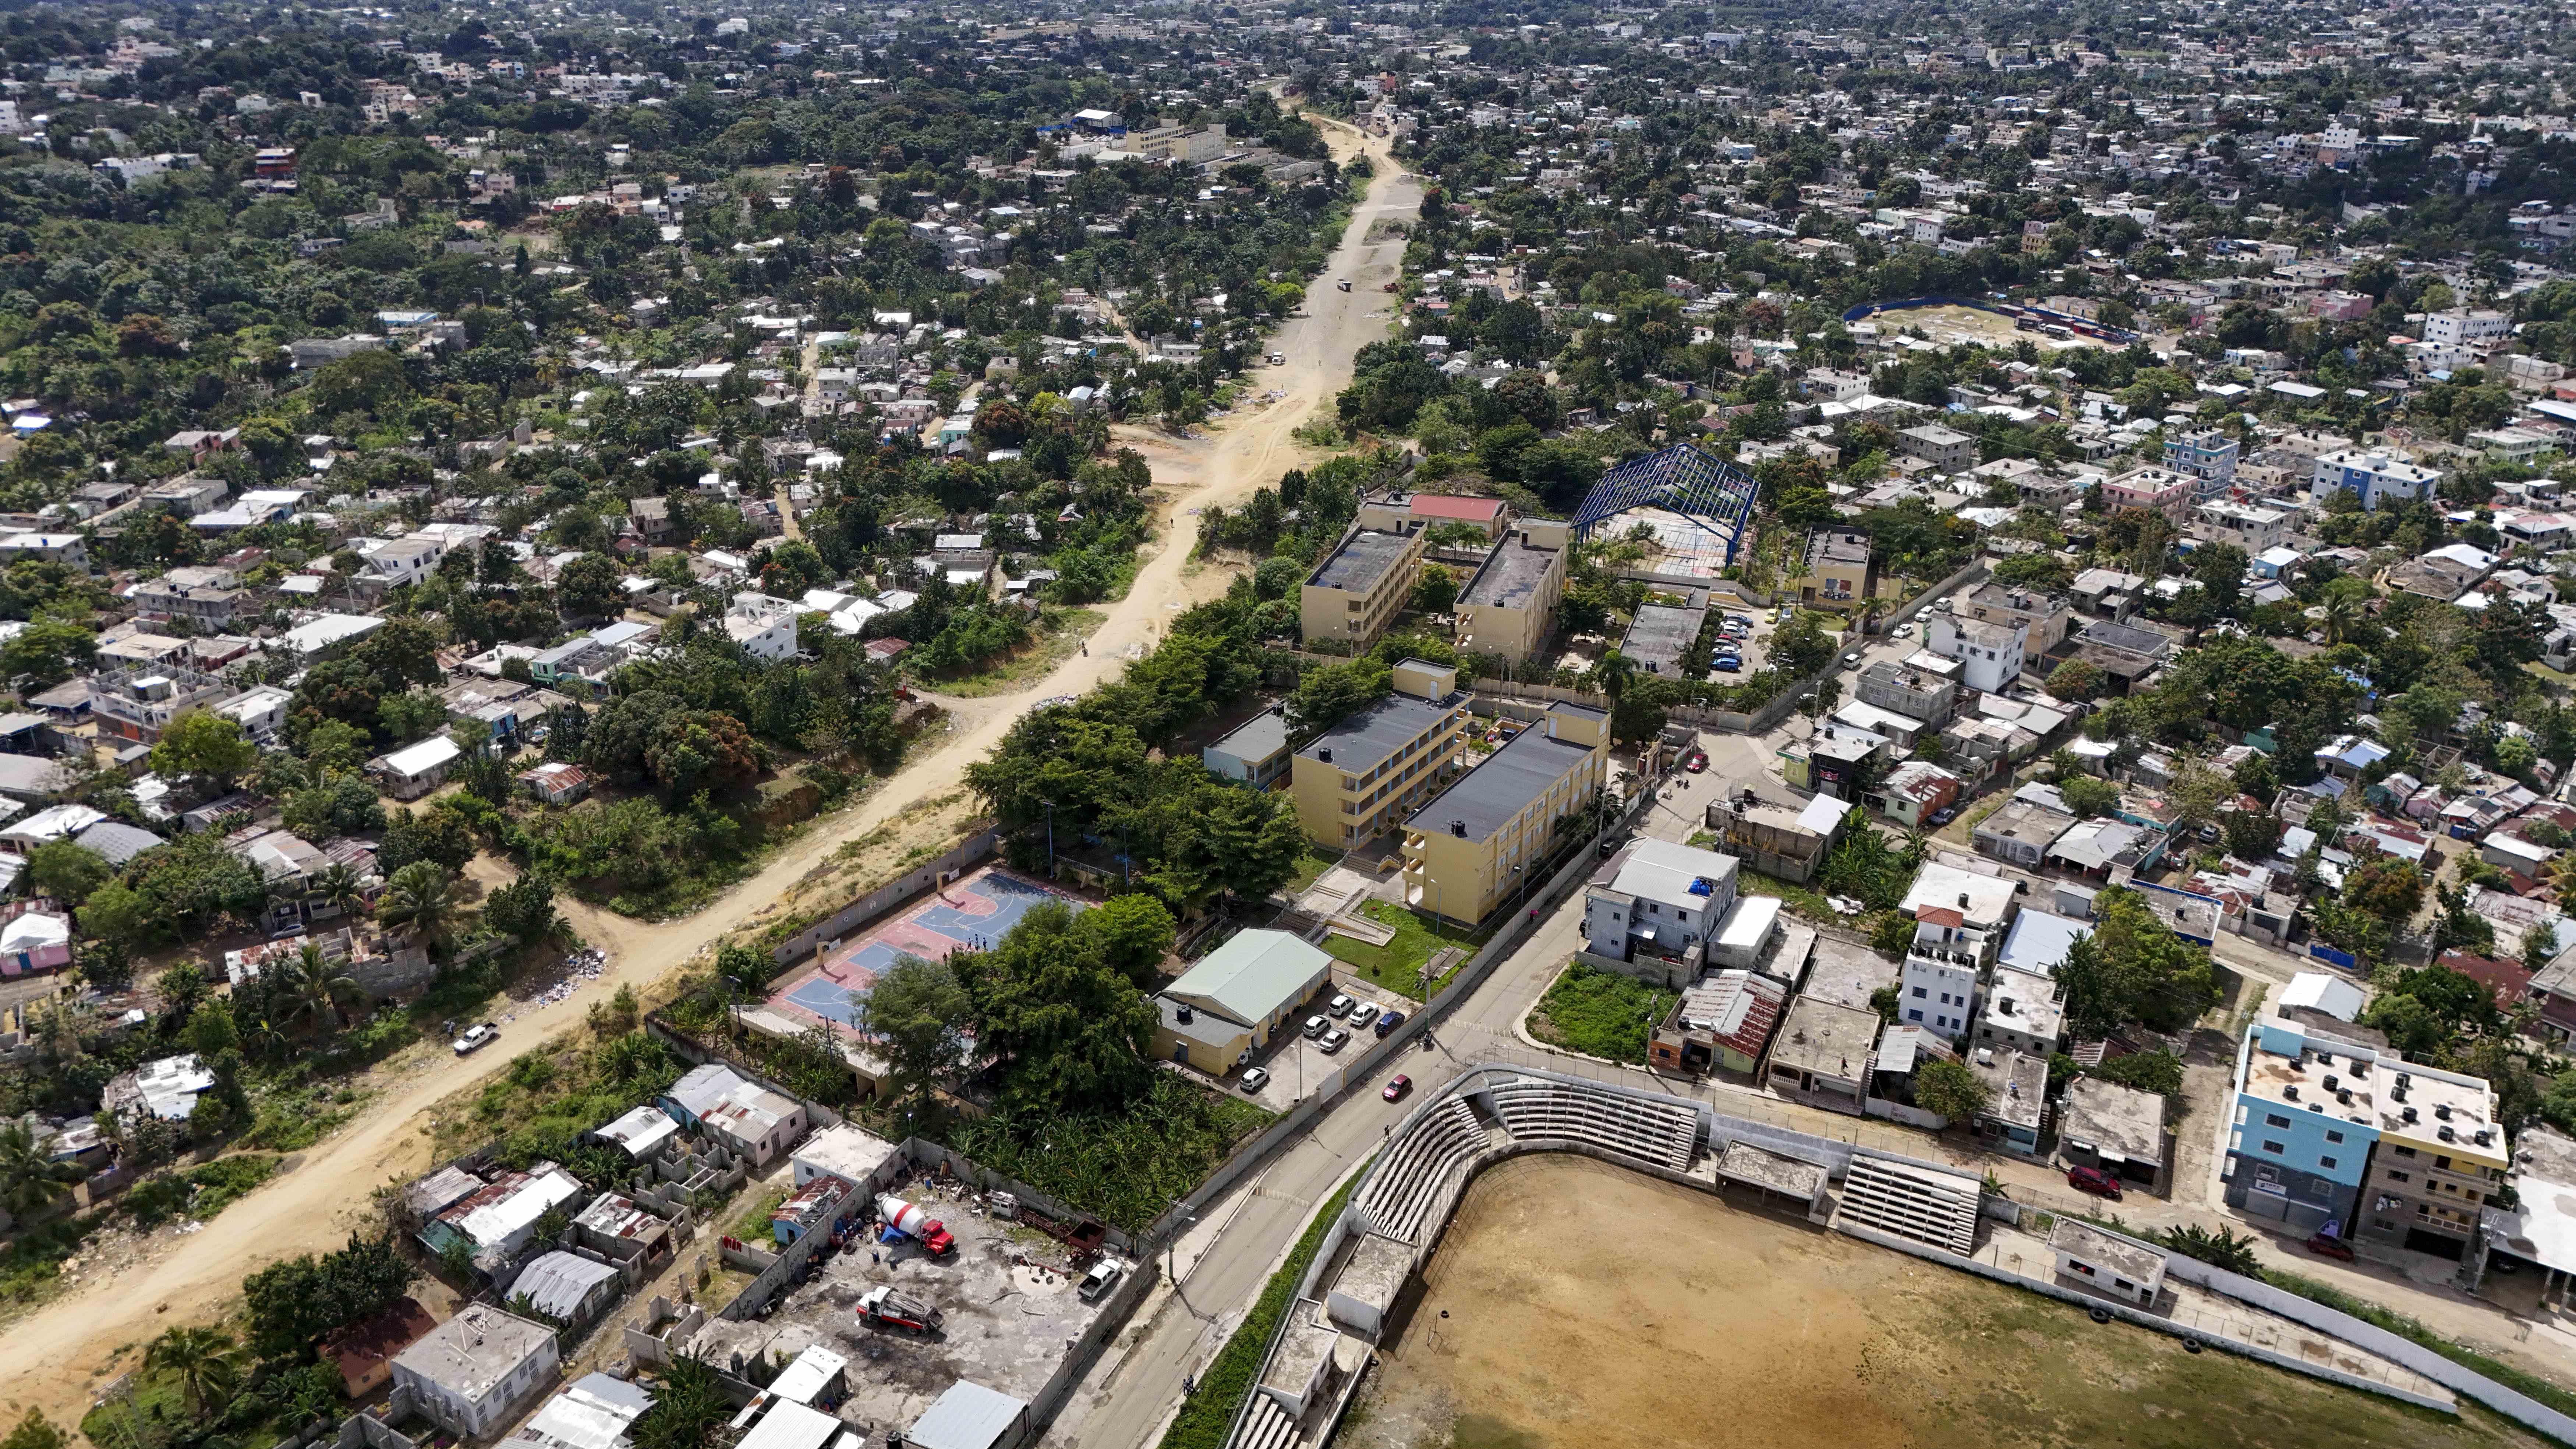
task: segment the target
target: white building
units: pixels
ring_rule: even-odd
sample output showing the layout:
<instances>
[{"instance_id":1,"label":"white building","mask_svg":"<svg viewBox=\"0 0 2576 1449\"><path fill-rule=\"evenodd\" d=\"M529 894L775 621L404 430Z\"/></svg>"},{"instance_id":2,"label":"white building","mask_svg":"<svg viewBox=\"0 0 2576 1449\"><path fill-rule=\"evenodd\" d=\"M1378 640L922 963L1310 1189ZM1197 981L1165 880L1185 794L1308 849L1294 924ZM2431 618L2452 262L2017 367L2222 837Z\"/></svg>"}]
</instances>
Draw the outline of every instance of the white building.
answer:
<instances>
[{"instance_id":1,"label":"white building","mask_svg":"<svg viewBox=\"0 0 2576 1449\"><path fill-rule=\"evenodd\" d=\"M1736 901L1738 862L1734 857L1674 842L1640 838L1630 845L1609 882L1596 881L1586 889L1584 931L1587 948L1595 954L1627 962L1640 947L1655 955L1678 957L1703 940L1713 937Z\"/></svg>"},{"instance_id":2,"label":"white building","mask_svg":"<svg viewBox=\"0 0 2576 1449\"><path fill-rule=\"evenodd\" d=\"M796 624L798 604L751 591L736 593L723 621L727 636L750 656L765 662L779 662L794 655L797 648Z\"/></svg>"},{"instance_id":3,"label":"white building","mask_svg":"<svg viewBox=\"0 0 2576 1449\"><path fill-rule=\"evenodd\" d=\"M2511 316L2501 310L2455 308L2426 315L2423 326L2423 341L2427 346L2483 352L2512 333Z\"/></svg>"},{"instance_id":4,"label":"white building","mask_svg":"<svg viewBox=\"0 0 2576 1449\"><path fill-rule=\"evenodd\" d=\"M423 1415L462 1439L485 1438L515 1417L555 1377L560 1358L553 1330L487 1305L470 1304L393 1359L392 1372L396 1388L410 1388Z\"/></svg>"},{"instance_id":5,"label":"white building","mask_svg":"<svg viewBox=\"0 0 2576 1449\"><path fill-rule=\"evenodd\" d=\"M2311 483L2312 501L2320 505L2337 489L2355 492L2365 509L2374 510L2390 499L2400 503L2421 500L2433 492L2444 475L2438 470L2427 468L2383 452L2344 450L2317 457Z\"/></svg>"},{"instance_id":6,"label":"white building","mask_svg":"<svg viewBox=\"0 0 2576 1449\"><path fill-rule=\"evenodd\" d=\"M2008 623L1963 618L1948 610L1931 610L1927 648L1938 656L1960 662L1962 688L1975 693L2000 693L2021 675L2028 639L2028 623L2019 621Z\"/></svg>"}]
</instances>

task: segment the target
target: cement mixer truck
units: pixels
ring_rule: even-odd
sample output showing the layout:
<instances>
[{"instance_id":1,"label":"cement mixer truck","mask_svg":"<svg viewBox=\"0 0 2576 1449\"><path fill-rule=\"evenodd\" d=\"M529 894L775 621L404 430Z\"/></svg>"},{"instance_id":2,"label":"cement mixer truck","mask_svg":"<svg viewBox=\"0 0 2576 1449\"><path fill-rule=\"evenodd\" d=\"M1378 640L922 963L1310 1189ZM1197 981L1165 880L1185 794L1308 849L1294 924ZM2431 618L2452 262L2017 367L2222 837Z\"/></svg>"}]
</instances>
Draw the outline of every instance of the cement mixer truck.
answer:
<instances>
[{"instance_id":1,"label":"cement mixer truck","mask_svg":"<svg viewBox=\"0 0 2576 1449\"><path fill-rule=\"evenodd\" d=\"M879 1242L889 1244L906 1237L913 1239L935 1257L954 1251L956 1241L940 1221L932 1219L921 1209L900 1198L887 1194L877 1197L876 1206L884 1228Z\"/></svg>"}]
</instances>

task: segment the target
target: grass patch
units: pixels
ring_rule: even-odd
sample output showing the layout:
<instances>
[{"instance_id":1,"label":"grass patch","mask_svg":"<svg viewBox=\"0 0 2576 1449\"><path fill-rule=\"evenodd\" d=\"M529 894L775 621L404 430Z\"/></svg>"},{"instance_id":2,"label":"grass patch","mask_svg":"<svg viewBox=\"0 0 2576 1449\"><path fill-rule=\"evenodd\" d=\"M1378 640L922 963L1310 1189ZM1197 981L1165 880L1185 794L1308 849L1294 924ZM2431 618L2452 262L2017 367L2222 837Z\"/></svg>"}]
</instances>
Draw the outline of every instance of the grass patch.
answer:
<instances>
[{"instance_id":1,"label":"grass patch","mask_svg":"<svg viewBox=\"0 0 2576 1449\"><path fill-rule=\"evenodd\" d=\"M1306 846L1288 883L1282 887L1281 893L1293 900L1312 887L1322 874L1342 859L1341 854L1310 841Z\"/></svg>"},{"instance_id":2,"label":"grass patch","mask_svg":"<svg viewBox=\"0 0 2576 1449\"><path fill-rule=\"evenodd\" d=\"M1213 1362L1161 1441L1161 1449L1220 1449L1235 1416L1251 1390L1272 1335L1320 1247L1327 1228L1336 1220L1360 1175L1356 1175L1323 1204L1283 1264L1267 1282L1259 1299Z\"/></svg>"},{"instance_id":3,"label":"grass patch","mask_svg":"<svg viewBox=\"0 0 2576 1449\"><path fill-rule=\"evenodd\" d=\"M1528 1030L1540 1041L1580 1053L1623 1063L1644 1064L1651 1023L1660 1021L1679 999L1678 994L1574 959L1527 1017Z\"/></svg>"},{"instance_id":4,"label":"grass patch","mask_svg":"<svg viewBox=\"0 0 2576 1449\"><path fill-rule=\"evenodd\" d=\"M945 1130L946 1143L986 1168L1009 1176L1130 1232L1142 1231L1174 1201L1195 1189L1243 1140L1272 1120L1272 1114L1248 1101L1202 1090L1174 1074L1157 1071L1147 1093L1116 1111L1036 1114L1004 1109L984 1118L956 1121Z\"/></svg>"},{"instance_id":5,"label":"grass patch","mask_svg":"<svg viewBox=\"0 0 2576 1449\"><path fill-rule=\"evenodd\" d=\"M1459 947L1464 953L1432 986L1434 990L1472 957L1489 933L1458 930L1384 901L1370 900L1359 906L1358 915L1394 928L1396 935L1383 947L1329 932L1323 942L1325 949L1379 989L1417 1002L1425 999L1420 972L1435 951L1447 946Z\"/></svg>"},{"instance_id":6,"label":"grass patch","mask_svg":"<svg viewBox=\"0 0 2576 1449\"><path fill-rule=\"evenodd\" d=\"M346 1086L318 1083L295 1087L281 1086L255 1095L253 1123L238 1142L240 1147L277 1152L295 1152L311 1147L351 1120L370 1094Z\"/></svg>"},{"instance_id":7,"label":"grass patch","mask_svg":"<svg viewBox=\"0 0 2576 1449\"><path fill-rule=\"evenodd\" d=\"M771 1220L775 1212L787 1199L788 1191L782 1187L761 1190L734 1221L729 1233L737 1239L748 1244L767 1244L775 1238Z\"/></svg>"},{"instance_id":8,"label":"grass patch","mask_svg":"<svg viewBox=\"0 0 2576 1449\"><path fill-rule=\"evenodd\" d=\"M232 1202L263 1184L278 1171L279 1157L244 1152L151 1178L127 1191L117 1204L141 1227L150 1228L182 1216L204 1221L214 1217Z\"/></svg>"},{"instance_id":9,"label":"grass patch","mask_svg":"<svg viewBox=\"0 0 2576 1449\"><path fill-rule=\"evenodd\" d=\"M14 1310L38 1304L52 1297L61 1288L60 1264L77 1253L90 1234L104 1222L102 1213L59 1218L19 1230L0 1251L0 1309Z\"/></svg>"},{"instance_id":10,"label":"grass patch","mask_svg":"<svg viewBox=\"0 0 2576 1449\"><path fill-rule=\"evenodd\" d=\"M1739 894L1773 896L1783 900L1787 909L1801 917L1829 924L1843 920L1834 912L1823 893L1808 886L1791 882L1747 868L1739 870Z\"/></svg>"},{"instance_id":11,"label":"grass patch","mask_svg":"<svg viewBox=\"0 0 2576 1449\"><path fill-rule=\"evenodd\" d=\"M1093 609L1071 608L1049 610L1041 632L1029 643L997 655L960 674L923 679L923 687L937 693L962 698L977 698L1016 692L1030 686L1073 655L1106 620L1106 613Z\"/></svg>"},{"instance_id":12,"label":"grass patch","mask_svg":"<svg viewBox=\"0 0 2576 1449\"><path fill-rule=\"evenodd\" d=\"M2496 1360L2439 1335L2414 1318L2394 1312L2325 1283L2277 1269L2265 1269L2262 1280L2284 1290L2345 1313L2404 1338L2564 1414L2576 1415L2576 1394L2544 1378Z\"/></svg>"},{"instance_id":13,"label":"grass patch","mask_svg":"<svg viewBox=\"0 0 2576 1449\"><path fill-rule=\"evenodd\" d=\"M498 1159L505 1165L522 1169L539 1160L554 1160L587 1182L623 1181L632 1171L622 1149L582 1140L585 1133L668 1090L687 1066L660 1038L639 1030L598 1039L585 1046L574 1033L514 1058L506 1069L475 1088L444 1099L429 1114L435 1153L443 1157L499 1139Z\"/></svg>"}]
</instances>

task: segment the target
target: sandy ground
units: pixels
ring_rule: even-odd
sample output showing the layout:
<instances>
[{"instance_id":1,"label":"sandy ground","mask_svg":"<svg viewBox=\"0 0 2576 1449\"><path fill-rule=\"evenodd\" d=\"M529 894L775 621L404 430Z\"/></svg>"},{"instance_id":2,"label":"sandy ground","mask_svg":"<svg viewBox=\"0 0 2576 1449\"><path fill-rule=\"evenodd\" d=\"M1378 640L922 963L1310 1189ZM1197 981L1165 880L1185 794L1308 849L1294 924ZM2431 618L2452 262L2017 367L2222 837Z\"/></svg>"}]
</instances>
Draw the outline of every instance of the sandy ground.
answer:
<instances>
[{"instance_id":1,"label":"sandy ground","mask_svg":"<svg viewBox=\"0 0 2576 1449\"><path fill-rule=\"evenodd\" d=\"M1388 160L1382 139L1365 143L1379 174L1328 267L1310 288L1304 317L1287 321L1271 345L1291 361L1247 375L1253 389L1286 394L1184 440L1122 428L1117 442L1145 453L1165 500L1159 544L1082 654L1016 695L962 703L946 733L861 804L813 826L756 875L695 916L671 923L639 923L567 900L563 911L585 938L608 951L609 968L598 982L557 1005L520 1008L500 1049L461 1059L431 1053L400 1078L377 1083L378 1101L365 1118L306 1154L298 1169L236 1205L157 1260L82 1287L13 1323L0 1338L0 1363L9 1370L0 1410L12 1421L33 1406L65 1425L76 1423L107 1377L133 1366L145 1342L175 1323L207 1320L226 1310L246 1273L280 1257L338 1247L352 1229L375 1221L372 1190L416 1174L431 1161L424 1114L445 1096L476 1085L547 1035L578 1028L592 994L631 981L643 992L727 935L792 911L849 897L852 880L889 870L914 846L951 837L973 814L962 771L985 755L1032 700L1086 691L1156 644L1169 616L1224 585L1217 571L1187 568L1201 508L1232 504L1313 455L1289 433L1346 385L1357 349L1384 336L1389 320L1378 284L1398 274L1402 243L1360 244L1372 220L1415 212L1420 189ZM1347 127L1323 128L1339 156L1358 154L1362 143ZM1350 277L1354 291L1337 292L1334 278Z\"/></svg>"},{"instance_id":2,"label":"sandy ground","mask_svg":"<svg viewBox=\"0 0 2576 1449\"><path fill-rule=\"evenodd\" d=\"M2178 1340L2123 1325L2092 1325L2076 1308L1579 1158L1544 1156L1508 1161L1475 1183L1404 1313L1392 1345L1336 1441L1349 1449L1531 1449L1551 1445L1761 1444L1782 1449L1871 1446L2113 1445L2430 1446L2538 1443L2489 1418L2453 1419L2216 1353L2186 1355Z\"/></svg>"},{"instance_id":3,"label":"sandy ground","mask_svg":"<svg viewBox=\"0 0 2576 1449\"><path fill-rule=\"evenodd\" d=\"M1960 341L2010 348L2017 340L2027 339L2044 351L2072 346L2104 349L2111 344L2092 338L2053 339L2043 333L2019 331L2010 317L1965 306L1947 305L1882 312L1870 319L1878 323L1884 333L1890 329L1920 328L1934 341L1945 345Z\"/></svg>"}]
</instances>

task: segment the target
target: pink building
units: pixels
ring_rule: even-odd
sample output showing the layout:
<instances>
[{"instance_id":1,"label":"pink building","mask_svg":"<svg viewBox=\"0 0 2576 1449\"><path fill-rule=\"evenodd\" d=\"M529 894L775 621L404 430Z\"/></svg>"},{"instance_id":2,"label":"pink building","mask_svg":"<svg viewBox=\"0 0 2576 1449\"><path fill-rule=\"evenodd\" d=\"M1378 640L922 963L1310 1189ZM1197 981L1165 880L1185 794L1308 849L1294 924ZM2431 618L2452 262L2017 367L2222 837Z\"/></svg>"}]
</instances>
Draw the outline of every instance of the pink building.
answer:
<instances>
[{"instance_id":1,"label":"pink building","mask_svg":"<svg viewBox=\"0 0 2576 1449\"><path fill-rule=\"evenodd\" d=\"M2144 467L2105 481L2103 488L2104 503L2112 510L2141 510L2161 513L2178 528L2183 524L2194 503L2197 485L2194 479L2162 468Z\"/></svg>"}]
</instances>

